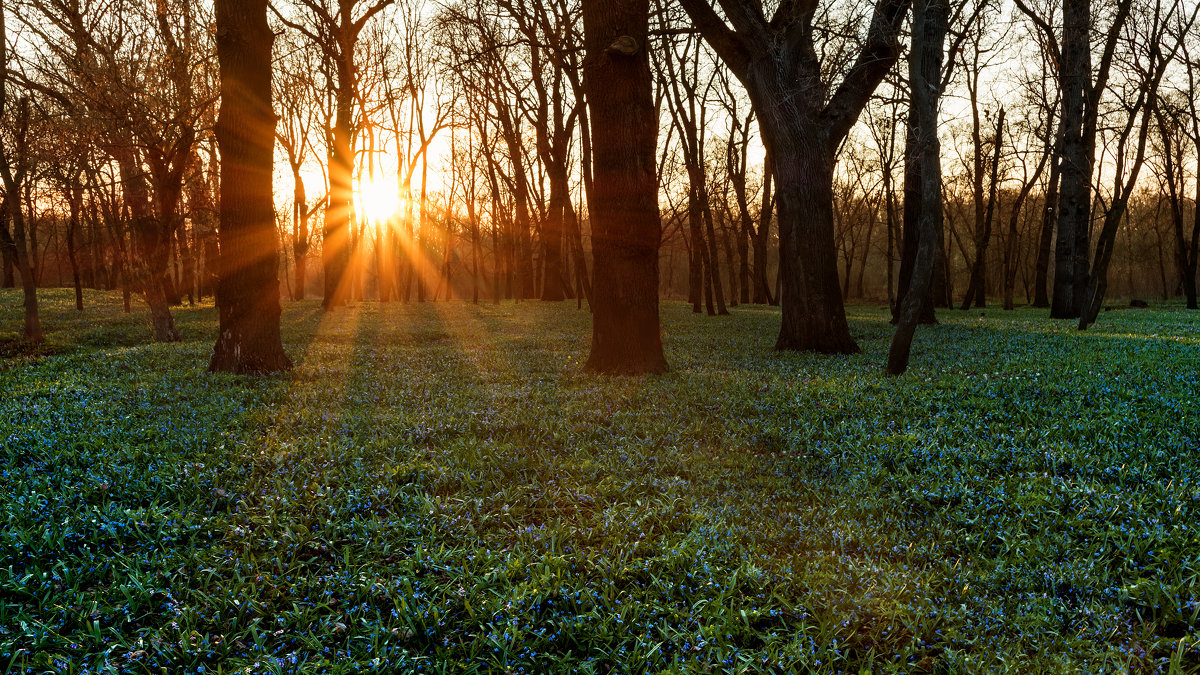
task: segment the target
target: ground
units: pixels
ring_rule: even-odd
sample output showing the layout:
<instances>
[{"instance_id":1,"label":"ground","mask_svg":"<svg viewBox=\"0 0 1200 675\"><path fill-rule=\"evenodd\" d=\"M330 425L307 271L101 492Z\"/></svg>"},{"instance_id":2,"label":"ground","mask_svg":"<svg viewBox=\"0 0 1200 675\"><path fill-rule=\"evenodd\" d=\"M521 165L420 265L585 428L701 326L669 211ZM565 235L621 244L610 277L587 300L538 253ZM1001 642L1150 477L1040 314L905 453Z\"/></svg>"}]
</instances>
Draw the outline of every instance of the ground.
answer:
<instances>
[{"instance_id":1,"label":"ground","mask_svg":"<svg viewBox=\"0 0 1200 675\"><path fill-rule=\"evenodd\" d=\"M48 345L32 353L18 345L20 295L0 292L0 665L7 672L526 672L1011 672L1196 671L1200 668L1200 314L1174 307L1106 312L1086 334L1037 310L943 311L943 325L918 330L910 373L896 380L881 374L891 329L880 306L851 306L851 328L864 353L836 357L773 352L779 314L772 308L737 308L731 317L700 317L681 304L664 304L664 341L672 372L653 378L583 375L590 316L570 303L362 305L324 316L317 301L285 304L284 339L296 372L266 379L205 373L216 329L213 307L175 310L184 342L152 345L145 314L121 315L119 296L89 291L85 313L75 313L69 290L42 293Z\"/></svg>"}]
</instances>

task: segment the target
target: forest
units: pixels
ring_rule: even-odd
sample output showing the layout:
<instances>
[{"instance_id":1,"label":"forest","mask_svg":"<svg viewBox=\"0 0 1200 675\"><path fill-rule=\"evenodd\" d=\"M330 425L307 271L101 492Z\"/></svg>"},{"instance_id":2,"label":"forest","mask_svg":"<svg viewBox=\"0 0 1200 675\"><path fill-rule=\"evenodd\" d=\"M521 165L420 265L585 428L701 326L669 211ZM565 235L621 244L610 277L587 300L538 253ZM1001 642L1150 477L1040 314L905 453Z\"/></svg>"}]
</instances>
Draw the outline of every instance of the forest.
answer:
<instances>
[{"instance_id":1,"label":"forest","mask_svg":"<svg viewBox=\"0 0 1200 675\"><path fill-rule=\"evenodd\" d=\"M1172 0L9 0L0 9L0 657L4 672L669 672L1200 672L1200 396L1200 269L1200 2Z\"/></svg>"}]
</instances>

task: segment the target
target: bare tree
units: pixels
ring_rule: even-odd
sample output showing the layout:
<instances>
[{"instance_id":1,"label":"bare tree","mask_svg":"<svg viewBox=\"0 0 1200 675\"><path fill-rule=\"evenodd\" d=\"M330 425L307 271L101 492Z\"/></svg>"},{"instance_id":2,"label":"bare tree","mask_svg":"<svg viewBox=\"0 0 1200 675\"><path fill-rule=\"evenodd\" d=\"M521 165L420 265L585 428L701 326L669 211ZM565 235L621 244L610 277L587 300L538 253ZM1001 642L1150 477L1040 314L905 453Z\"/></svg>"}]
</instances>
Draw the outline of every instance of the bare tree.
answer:
<instances>
[{"instance_id":1,"label":"bare tree","mask_svg":"<svg viewBox=\"0 0 1200 675\"><path fill-rule=\"evenodd\" d=\"M912 0L877 0L860 48L844 63L823 63L815 47L818 38L837 40L821 31L817 18L828 19L815 1L781 3L769 20L760 2L718 1L726 17L722 18L707 0L680 0L696 27L747 90L759 120L764 142L772 158L778 201L782 295L782 324L775 348L838 353L854 353L860 349L850 335L839 284L833 221L833 176L837 150L881 80L899 56L899 31ZM833 88L831 73L842 74L841 82ZM853 26L840 26L841 31L853 32Z\"/></svg>"},{"instance_id":2,"label":"bare tree","mask_svg":"<svg viewBox=\"0 0 1200 675\"><path fill-rule=\"evenodd\" d=\"M19 96L10 83L10 46L5 24L6 11L0 11L0 176L4 189L2 206L0 210L0 246L5 260L10 261L20 275L24 297L24 320L23 337L28 343L38 344L44 341L38 308L36 285L25 236L26 226L20 196L30 168L29 137L32 108L31 96L27 93ZM10 220L13 230L9 231Z\"/></svg>"},{"instance_id":3,"label":"bare tree","mask_svg":"<svg viewBox=\"0 0 1200 675\"><path fill-rule=\"evenodd\" d=\"M948 0L917 0L914 12L913 44L909 55L909 76L917 143L921 150L921 200L918 248L911 282L901 302L900 318L890 347L886 369L888 375L901 375L907 370L912 340L932 283L935 261L936 225L941 209L940 145L937 134L938 102L941 90L940 73L950 9Z\"/></svg>"},{"instance_id":4,"label":"bare tree","mask_svg":"<svg viewBox=\"0 0 1200 675\"><path fill-rule=\"evenodd\" d=\"M1113 255L1117 231L1125 215L1144 161L1159 85L1169 65L1178 53L1200 10L1200 5L1195 6L1189 15L1181 15L1181 0L1174 0L1164 9L1163 0L1157 0L1152 9L1141 8L1128 26L1129 60L1127 66L1133 76L1128 78L1121 100L1126 123L1118 130L1116 142L1105 145L1113 150L1113 188L1098 237L1078 326L1081 331L1096 321L1108 286L1108 271Z\"/></svg>"},{"instance_id":5,"label":"bare tree","mask_svg":"<svg viewBox=\"0 0 1200 675\"><path fill-rule=\"evenodd\" d=\"M356 132L354 121L358 96L358 67L356 61L356 48L363 30L370 19L392 4L395 0L296 0L297 7L308 21L293 20L272 7L281 22L304 35L321 51L332 70L330 85L335 103L335 115L330 134L328 165L329 191L326 205L322 242L324 274L324 293L323 304L326 310L344 305L350 292L351 236L351 217L353 206L353 190L354 144Z\"/></svg>"},{"instance_id":6,"label":"bare tree","mask_svg":"<svg viewBox=\"0 0 1200 675\"><path fill-rule=\"evenodd\" d=\"M276 119L271 107L271 50L274 37L267 23L267 0L216 0L217 45L221 71L221 108L215 132L221 155L220 222L220 279L217 290L220 329L208 370L241 373L264 373L290 369L292 364L283 350L280 333L281 314L278 273L278 242L274 219L272 175Z\"/></svg>"},{"instance_id":7,"label":"bare tree","mask_svg":"<svg viewBox=\"0 0 1200 675\"><path fill-rule=\"evenodd\" d=\"M649 0L584 0L583 11L585 43L584 78L591 127L593 188L589 203L593 229L594 270L592 347L585 369L593 372L638 374L666 371L658 313L658 253L661 235L655 155L658 121L652 94L652 75L648 56Z\"/></svg>"}]
</instances>

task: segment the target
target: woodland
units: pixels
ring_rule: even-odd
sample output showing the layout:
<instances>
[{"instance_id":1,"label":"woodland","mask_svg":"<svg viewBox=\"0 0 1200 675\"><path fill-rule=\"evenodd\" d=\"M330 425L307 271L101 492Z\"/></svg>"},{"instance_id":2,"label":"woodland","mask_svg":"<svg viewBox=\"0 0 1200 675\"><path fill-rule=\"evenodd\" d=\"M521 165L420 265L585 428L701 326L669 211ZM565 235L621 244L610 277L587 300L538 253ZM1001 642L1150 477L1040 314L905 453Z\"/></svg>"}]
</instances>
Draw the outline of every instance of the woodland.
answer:
<instances>
[{"instance_id":1,"label":"woodland","mask_svg":"<svg viewBox=\"0 0 1200 675\"><path fill-rule=\"evenodd\" d=\"M603 673L979 672L1200 672L1200 332L1197 290L1200 243L1200 3L1187 0L5 0L0 20L0 666L10 673L288 672Z\"/></svg>"}]
</instances>

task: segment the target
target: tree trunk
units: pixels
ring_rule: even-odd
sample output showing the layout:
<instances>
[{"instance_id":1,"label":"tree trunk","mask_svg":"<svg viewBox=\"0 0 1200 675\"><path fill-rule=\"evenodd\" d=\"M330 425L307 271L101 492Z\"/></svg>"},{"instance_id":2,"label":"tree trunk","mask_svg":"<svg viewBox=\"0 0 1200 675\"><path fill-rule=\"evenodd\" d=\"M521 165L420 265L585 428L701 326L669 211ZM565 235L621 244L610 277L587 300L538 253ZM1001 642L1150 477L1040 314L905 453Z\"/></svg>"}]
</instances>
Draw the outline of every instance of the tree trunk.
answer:
<instances>
[{"instance_id":1,"label":"tree trunk","mask_svg":"<svg viewBox=\"0 0 1200 675\"><path fill-rule=\"evenodd\" d=\"M541 245L544 268L544 277L540 299L544 301L559 301L565 299L567 282L563 270L563 259L562 255L566 202L569 198L569 182L565 166L559 167L549 166L550 178L550 189L548 217L542 227Z\"/></svg>"},{"instance_id":2,"label":"tree trunk","mask_svg":"<svg viewBox=\"0 0 1200 675\"><path fill-rule=\"evenodd\" d=\"M987 200L982 213L977 212L983 201L982 194L976 194L977 223L975 259L970 280L961 309L966 310L973 304L977 308L986 307L987 261L987 251L990 243L995 210L999 175L999 163L1002 146L1001 142L1005 115L1005 110L1001 106L997 119L996 132ZM982 191L982 176L977 176L976 181L977 193ZM978 146L975 151L977 155L982 151ZM976 136L977 147L982 141ZM982 160L977 165L982 170Z\"/></svg>"},{"instance_id":3,"label":"tree trunk","mask_svg":"<svg viewBox=\"0 0 1200 675\"><path fill-rule=\"evenodd\" d=\"M30 257L26 247L25 223L19 200L14 197L19 191L19 187L5 175L6 192L10 195L2 203L7 206L8 215L13 224L11 239L6 226L0 226L0 235L2 239L4 258L12 262L20 277L23 291L24 324L23 329L23 339L29 344L41 344L45 339L41 328L36 285L30 264Z\"/></svg>"},{"instance_id":4,"label":"tree trunk","mask_svg":"<svg viewBox=\"0 0 1200 675\"><path fill-rule=\"evenodd\" d=\"M149 308L155 340L159 342L175 342L181 339L170 311L167 292L164 284L169 258L168 242L160 222L153 213L144 172L134 147L130 146L117 150L117 160L122 182L122 194L129 216L128 221L133 243L125 259L127 273L133 274L135 284L139 287ZM135 268L135 252L141 263L141 267Z\"/></svg>"},{"instance_id":5,"label":"tree trunk","mask_svg":"<svg viewBox=\"0 0 1200 675\"><path fill-rule=\"evenodd\" d=\"M840 287L834 231L833 194L833 151L817 138L805 133L804 125L788 128L774 115L764 115L762 130L774 157L779 227L782 324L776 343L776 350L803 350L824 353L856 353L860 350L849 332ZM781 161L788 156L794 161Z\"/></svg>"},{"instance_id":6,"label":"tree trunk","mask_svg":"<svg viewBox=\"0 0 1200 675\"><path fill-rule=\"evenodd\" d=\"M351 233L353 155L352 144L352 119L354 112L354 80L356 76L353 60L353 51L349 50L336 60L337 72L337 90L335 94L335 118L328 158L329 190L323 230L322 251L324 274L324 289L323 306L327 311L346 304L350 291Z\"/></svg>"},{"instance_id":7,"label":"tree trunk","mask_svg":"<svg viewBox=\"0 0 1200 675\"><path fill-rule=\"evenodd\" d=\"M307 197L303 181L298 165L292 167L294 184L293 205L293 248L295 285L294 296L295 300L304 300L306 291L308 242L309 238Z\"/></svg>"},{"instance_id":8,"label":"tree trunk","mask_svg":"<svg viewBox=\"0 0 1200 675\"><path fill-rule=\"evenodd\" d=\"M768 276L768 245L772 219L775 208L775 199L773 181L773 165L769 151L764 158L763 192L760 208L759 222L752 241L753 255L753 303L775 305L778 298L772 298Z\"/></svg>"},{"instance_id":9,"label":"tree trunk","mask_svg":"<svg viewBox=\"0 0 1200 675\"><path fill-rule=\"evenodd\" d=\"M1050 253L1058 218L1059 196L1061 140L1056 140L1050 161L1050 173L1044 198L1042 223L1040 232L1036 264L1034 296L1034 306L1040 308L1049 308L1051 304L1047 290L1048 284Z\"/></svg>"},{"instance_id":10,"label":"tree trunk","mask_svg":"<svg viewBox=\"0 0 1200 675\"><path fill-rule=\"evenodd\" d=\"M912 109L915 116L916 140L920 149L921 175L919 234L913 272L907 293L903 296L899 321L889 352L886 370L888 375L896 376L906 372L911 349L911 344L923 307L927 303L933 278L937 244L936 222L941 217L941 192L940 144L937 135L937 113L942 62L950 5L946 0L918 0L914 10L913 44L910 53L910 73Z\"/></svg>"},{"instance_id":11,"label":"tree trunk","mask_svg":"<svg viewBox=\"0 0 1200 675\"><path fill-rule=\"evenodd\" d=\"M216 294L220 326L209 370L239 373L263 373L290 369L292 364L283 350L280 333L280 305L278 271L279 245L274 223L272 173L275 118L271 108L271 47L274 37L267 21L267 0L216 0L217 44L221 78L221 109L215 132L221 155L220 222L220 278Z\"/></svg>"},{"instance_id":12,"label":"tree trunk","mask_svg":"<svg viewBox=\"0 0 1200 675\"><path fill-rule=\"evenodd\" d=\"M1051 318L1075 318L1080 316L1083 303L1083 285L1087 281L1088 244L1091 214L1091 182L1093 162L1085 139L1086 93L1091 87L1090 0L1078 0L1064 4L1061 76L1063 90L1062 107L1063 136L1060 181L1060 207L1055 255L1055 271L1051 310Z\"/></svg>"},{"instance_id":13,"label":"tree trunk","mask_svg":"<svg viewBox=\"0 0 1200 675\"><path fill-rule=\"evenodd\" d=\"M904 153L903 195L899 274L897 282L896 301L893 311L892 323L899 323L903 300L908 294L916 261L920 236L923 181L922 177L923 163L922 153L923 148L919 139L915 112L910 110L906 123L906 137ZM936 303L931 283L931 293L923 304L919 318L920 323L938 324L934 307ZM941 209L939 208L935 226L939 232L937 236L940 240ZM940 244L936 244L935 252L940 249Z\"/></svg>"},{"instance_id":14,"label":"tree trunk","mask_svg":"<svg viewBox=\"0 0 1200 675\"><path fill-rule=\"evenodd\" d=\"M76 248L76 237L82 218L82 208L83 188L78 186L70 186L68 190L68 194L70 213L66 236L66 240L69 261L71 268L77 311L83 311L82 278Z\"/></svg>"},{"instance_id":15,"label":"tree trunk","mask_svg":"<svg viewBox=\"0 0 1200 675\"><path fill-rule=\"evenodd\" d=\"M1184 242L1182 222L1177 225L1176 230L1177 259L1180 267L1181 282L1185 295L1188 309L1198 309L1197 298L1197 284L1196 280L1198 249L1200 245L1200 206L1193 209L1193 219L1190 242ZM1200 205L1200 173L1197 173L1194 204Z\"/></svg>"},{"instance_id":16,"label":"tree trunk","mask_svg":"<svg viewBox=\"0 0 1200 675\"><path fill-rule=\"evenodd\" d=\"M584 83L589 108L592 148L593 189L589 206L593 229L594 277L592 349L585 370L613 374L663 373L668 367L662 349L658 309L658 252L661 236L656 169L657 112L652 95L652 79L648 55L649 0L583 0L583 15L585 39Z\"/></svg>"},{"instance_id":17,"label":"tree trunk","mask_svg":"<svg viewBox=\"0 0 1200 675\"><path fill-rule=\"evenodd\" d=\"M704 277L705 279L703 232L701 226L701 217L696 189L693 183L690 187L688 197L688 220L690 240L691 245L689 259L689 301L693 304L692 313L700 313L704 294Z\"/></svg>"},{"instance_id":18,"label":"tree trunk","mask_svg":"<svg viewBox=\"0 0 1200 675\"><path fill-rule=\"evenodd\" d=\"M721 315L730 315L726 305L723 284L721 280L718 243L712 216L710 203L706 186L702 183L700 189L701 205L706 231L706 267L709 271L710 282L715 295L716 305L716 314Z\"/></svg>"}]
</instances>

